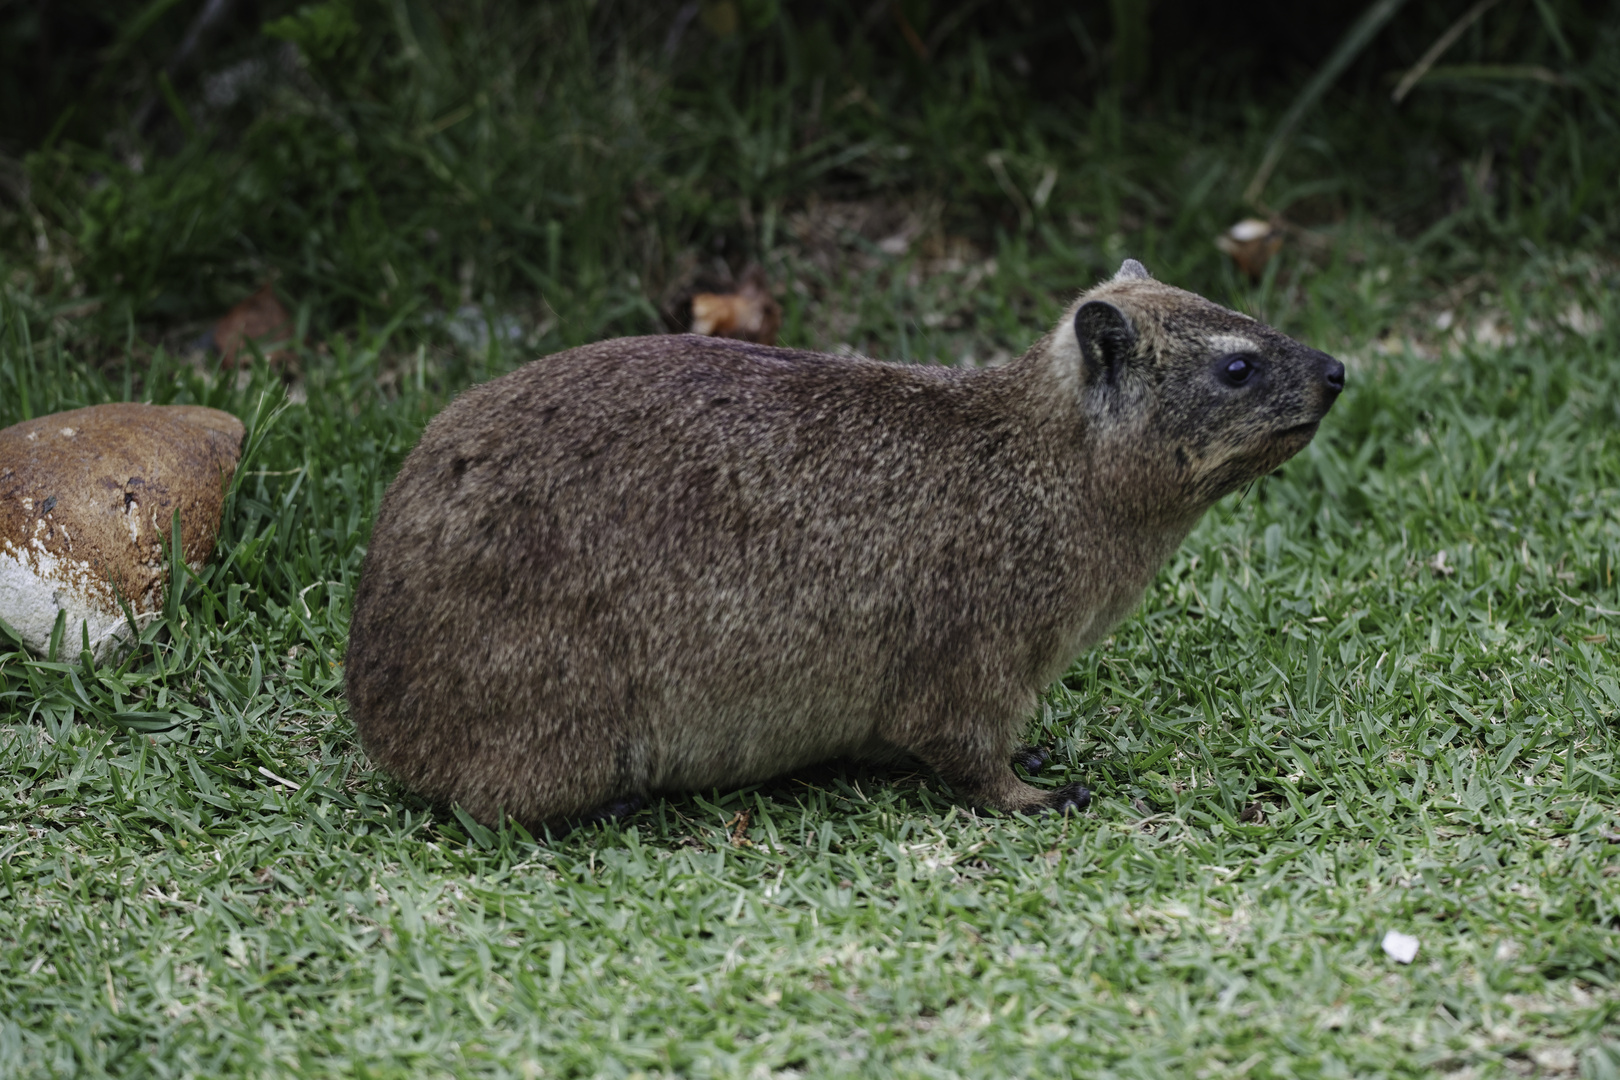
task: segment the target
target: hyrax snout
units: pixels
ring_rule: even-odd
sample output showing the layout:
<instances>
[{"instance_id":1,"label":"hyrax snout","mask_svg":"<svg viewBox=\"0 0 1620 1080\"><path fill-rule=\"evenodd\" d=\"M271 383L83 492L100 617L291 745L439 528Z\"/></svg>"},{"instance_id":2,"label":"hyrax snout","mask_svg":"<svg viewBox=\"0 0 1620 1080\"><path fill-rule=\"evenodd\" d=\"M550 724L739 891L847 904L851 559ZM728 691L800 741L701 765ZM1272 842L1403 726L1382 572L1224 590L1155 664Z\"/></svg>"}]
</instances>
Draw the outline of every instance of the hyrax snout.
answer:
<instances>
[{"instance_id":1,"label":"hyrax snout","mask_svg":"<svg viewBox=\"0 0 1620 1080\"><path fill-rule=\"evenodd\" d=\"M504 814L533 827L622 812L659 793L742 785L830 758L921 759L967 800L1002 812L1085 807L1085 788L1039 789L1017 778L1009 761L1044 688L1133 608L1157 570L1211 504L1304 448L1345 383L1343 365L1251 319L1156 281L1130 260L1113 279L1080 296L1060 323L1013 364L981 371L893 364L686 335L611 340L546 357L462 395L430 424L383 500L356 595L346 673L349 705L366 752L406 787L493 823Z\"/></svg>"}]
</instances>

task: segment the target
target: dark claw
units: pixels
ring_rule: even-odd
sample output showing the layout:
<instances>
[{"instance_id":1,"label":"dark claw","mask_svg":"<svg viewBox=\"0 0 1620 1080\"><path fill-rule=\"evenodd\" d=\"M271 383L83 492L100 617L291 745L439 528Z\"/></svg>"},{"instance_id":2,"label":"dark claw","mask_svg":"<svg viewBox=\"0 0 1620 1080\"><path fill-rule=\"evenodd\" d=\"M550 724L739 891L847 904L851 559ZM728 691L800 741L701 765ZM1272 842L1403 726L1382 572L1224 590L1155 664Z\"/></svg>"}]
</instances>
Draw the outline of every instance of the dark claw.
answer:
<instances>
[{"instance_id":1,"label":"dark claw","mask_svg":"<svg viewBox=\"0 0 1620 1080\"><path fill-rule=\"evenodd\" d=\"M632 795L607 802L581 817L579 821L579 825L615 820L633 814L645 805L645 799L638 795Z\"/></svg>"},{"instance_id":2,"label":"dark claw","mask_svg":"<svg viewBox=\"0 0 1620 1080\"><path fill-rule=\"evenodd\" d=\"M1057 790L1052 794L1047 810L1061 814L1084 811L1090 804L1092 796L1088 788L1078 783Z\"/></svg>"},{"instance_id":3,"label":"dark claw","mask_svg":"<svg viewBox=\"0 0 1620 1080\"><path fill-rule=\"evenodd\" d=\"M1034 746L1028 746L1018 749L1012 756L1011 762L1014 766L1022 768L1027 774L1034 775L1042 769L1048 759L1048 753L1044 749Z\"/></svg>"}]
</instances>

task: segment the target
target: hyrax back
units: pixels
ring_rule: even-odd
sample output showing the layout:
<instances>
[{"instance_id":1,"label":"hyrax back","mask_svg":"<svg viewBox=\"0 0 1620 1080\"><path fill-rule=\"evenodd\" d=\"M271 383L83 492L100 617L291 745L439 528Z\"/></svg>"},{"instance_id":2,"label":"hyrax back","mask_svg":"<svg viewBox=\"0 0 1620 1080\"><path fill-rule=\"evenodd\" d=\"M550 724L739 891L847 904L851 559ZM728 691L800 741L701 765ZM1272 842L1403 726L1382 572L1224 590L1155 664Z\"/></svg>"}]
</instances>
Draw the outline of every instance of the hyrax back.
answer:
<instances>
[{"instance_id":1,"label":"hyrax back","mask_svg":"<svg viewBox=\"0 0 1620 1080\"><path fill-rule=\"evenodd\" d=\"M684 335L612 340L547 357L464 394L431 423L383 500L357 593L347 664L349 706L368 754L407 787L494 823L504 813L534 827L622 809L651 794L745 784L832 757L921 758L970 801L1009 812L1085 806L1085 789L1040 790L1017 779L1008 758L1044 687L1136 605L1149 580L1209 505L1302 449L1343 385L1343 365L1246 317L1155 281L1130 260L1115 278L1079 298L1062 321L1015 363L989 371L898 365Z\"/></svg>"}]
</instances>

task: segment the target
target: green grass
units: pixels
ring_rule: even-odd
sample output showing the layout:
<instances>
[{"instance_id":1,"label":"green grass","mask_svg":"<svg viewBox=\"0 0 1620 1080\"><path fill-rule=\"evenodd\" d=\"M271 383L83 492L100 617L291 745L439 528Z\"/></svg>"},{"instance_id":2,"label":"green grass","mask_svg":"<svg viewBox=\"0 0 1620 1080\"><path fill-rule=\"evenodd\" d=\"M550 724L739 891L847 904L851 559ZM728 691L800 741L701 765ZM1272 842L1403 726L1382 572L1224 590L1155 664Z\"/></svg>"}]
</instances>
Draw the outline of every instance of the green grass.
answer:
<instances>
[{"instance_id":1,"label":"green grass","mask_svg":"<svg viewBox=\"0 0 1620 1080\"><path fill-rule=\"evenodd\" d=\"M0 385L25 390L34 414L126 395L236 410L263 436L240 476L219 554L129 661L92 670L70 646L54 662L0 657L0 1072L9 1075L629 1075L1610 1076L1620 1071L1620 307L1605 263L1535 264L1510 295L1520 343L1380 357L1338 326L1397 304L1367 267L1322 271L1282 314L1309 341L1361 346L1348 391L1318 438L1277 476L1210 514L1150 592L1142 611L1082 659L1044 703L1035 738L1057 748L1043 784L1083 780L1098 793L1087 815L1064 821L975 816L933 778L837 770L658 803L618 825L537 842L516 829L494 833L399 792L360 753L339 697L346 616L370 513L419 428L456 388L529 354L499 345L471 354L352 335L307 358L306 401L271 417L280 381L259 369L246 384L144 353L128 368L85 364L17 301L0 338ZM790 326L882 286L925 306L930 285L906 289L915 256L790 303ZM977 288L987 310L1035 272L1011 247ZM1555 324L1573 301L1607 328L1582 337ZM1381 953L1385 930L1420 939L1410 967ZM854 335L896 348L901 335L856 316ZM912 323L915 355L951 351ZM0 396L0 423L21 419L23 396Z\"/></svg>"},{"instance_id":2,"label":"green grass","mask_svg":"<svg viewBox=\"0 0 1620 1080\"><path fill-rule=\"evenodd\" d=\"M0 640L0 1076L782 1076L1367 1077L1620 1076L1620 433L1620 199L1614 185L1620 25L1563 0L1494 7L1446 63L1535 62L1568 75L1567 85L1483 80L1422 84L1397 112L1383 76L1414 61L1455 14L1412 4L1304 123L1266 193L1296 228L1261 282L1241 280L1209 241L1246 209L1239 195L1285 102L1221 82L1258 69L1242 56L1203 67L1154 52L1156 97L1114 86L1108 40L983 10L925 65L883 24L797 21L793 4L731 42L692 37L673 60L658 60L669 11L634 21L622 6L314 4L278 31L307 44L300 72L217 109L182 79L178 114L145 143L65 139L0 172L0 424L105 400L201 402L244 417L253 449L228 498L219 550L120 665L92 668L70 640L41 661ZM1052 687L1030 736L1056 751L1039 783L1087 782L1098 796L1087 814L1062 821L975 816L932 776L831 767L752 788L661 801L621 823L554 839L488 829L401 792L360 753L340 695L349 603L377 500L423 426L456 392L548 350L657 326L656 304L692 268L759 260L784 302L783 343L925 362L984 362L1026 347L1072 295L1127 256L1347 359L1350 387L1306 453L1209 514L1127 622ZM304 332L296 374L222 375L186 346L212 317L274 273ZM117 62L152 66L185 25L142 3L103 71L115 117L145 92ZM470 345L445 319L469 303L520 333ZM282 39L252 34L220 45L219 65L275 58ZM1050 96L1054 63L1079 61L1103 92ZM1391 928L1421 939L1410 967L1379 950Z\"/></svg>"}]
</instances>

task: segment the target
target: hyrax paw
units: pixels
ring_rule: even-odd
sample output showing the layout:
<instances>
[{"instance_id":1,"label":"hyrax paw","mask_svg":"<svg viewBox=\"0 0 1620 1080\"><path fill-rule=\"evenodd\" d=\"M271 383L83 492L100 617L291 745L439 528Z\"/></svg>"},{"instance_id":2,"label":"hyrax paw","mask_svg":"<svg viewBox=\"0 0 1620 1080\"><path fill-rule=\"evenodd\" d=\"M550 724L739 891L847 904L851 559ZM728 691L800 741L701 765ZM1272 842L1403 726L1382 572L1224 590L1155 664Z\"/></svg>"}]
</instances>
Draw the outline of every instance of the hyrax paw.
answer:
<instances>
[{"instance_id":1,"label":"hyrax paw","mask_svg":"<svg viewBox=\"0 0 1620 1080\"><path fill-rule=\"evenodd\" d=\"M1076 783L1053 791L1045 811L1065 815L1072 812L1077 813L1083 811L1089 806L1092 796L1088 788L1081 784Z\"/></svg>"},{"instance_id":2,"label":"hyrax paw","mask_svg":"<svg viewBox=\"0 0 1620 1080\"><path fill-rule=\"evenodd\" d=\"M1043 768L1048 758L1047 750L1034 746L1025 746L1014 752L1011 759L1011 764L1022 769L1028 774L1036 774Z\"/></svg>"},{"instance_id":3,"label":"hyrax paw","mask_svg":"<svg viewBox=\"0 0 1620 1080\"><path fill-rule=\"evenodd\" d=\"M645 799L638 795L630 795L607 802L584 815L578 820L581 825L598 822L608 822L633 814L645 805Z\"/></svg>"}]
</instances>

